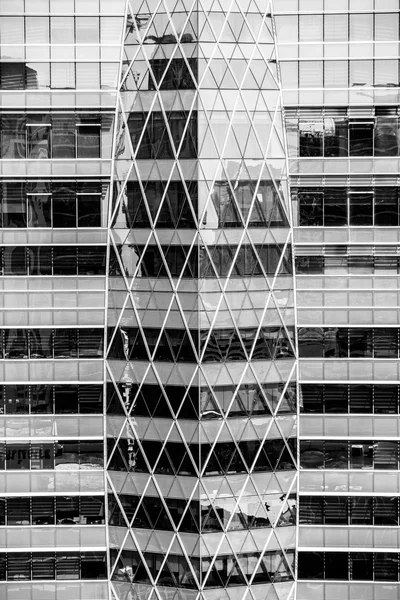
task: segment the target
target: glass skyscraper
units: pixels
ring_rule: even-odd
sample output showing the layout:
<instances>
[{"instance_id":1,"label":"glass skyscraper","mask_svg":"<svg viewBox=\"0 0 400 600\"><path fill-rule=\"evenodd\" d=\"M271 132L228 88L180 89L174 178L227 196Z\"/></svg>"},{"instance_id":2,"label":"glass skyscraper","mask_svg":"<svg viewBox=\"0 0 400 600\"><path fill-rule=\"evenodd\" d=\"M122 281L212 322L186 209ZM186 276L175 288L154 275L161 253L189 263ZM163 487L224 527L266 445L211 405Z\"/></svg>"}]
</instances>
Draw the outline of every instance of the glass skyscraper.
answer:
<instances>
[{"instance_id":1,"label":"glass skyscraper","mask_svg":"<svg viewBox=\"0 0 400 600\"><path fill-rule=\"evenodd\" d=\"M7 600L398 600L399 593L400 504L399 499L399 249L400 245L399 6L397 0L0 0L0 593Z\"/></svg>"}]
</instances>

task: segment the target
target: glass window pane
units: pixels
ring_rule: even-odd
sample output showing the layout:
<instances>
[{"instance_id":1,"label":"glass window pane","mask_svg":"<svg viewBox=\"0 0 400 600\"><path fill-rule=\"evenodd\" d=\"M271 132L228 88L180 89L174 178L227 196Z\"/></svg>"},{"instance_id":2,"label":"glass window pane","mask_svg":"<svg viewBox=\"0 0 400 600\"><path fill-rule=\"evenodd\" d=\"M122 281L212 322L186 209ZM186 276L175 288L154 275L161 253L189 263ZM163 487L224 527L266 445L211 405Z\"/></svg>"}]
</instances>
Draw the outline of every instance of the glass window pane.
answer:
<instances>
[{"instance_id":1,"label":"glass window pane","mask_svg":"<svg viewBox=\"0 0 400 600\"><path fill-rule=\"evenodd\" d=\"M382 187L378 188L375 188L375 201L374 205L375 213L375 225L380 226L397 226L399 217L398 196L398 189L391 187Z\"/></svg>"},{"instance_id":2,"label":"glass window pane","mask_svg":"<svg viewBox=\"0 0 400 600\"><path fill-rule=\"evenodd\" d=\"M74 18L65 16L61 17L56 17L52 16L51 19L51 44L74 44Z\"/></svg>"},{"instance_id":3,"label":"glass window pane","mask_svg":"<svg viewBox=\"0 0 400 600\"><path fill-rule=\"evenodd\" d=\"M26 227L26 220L27 214L25 190L25 183L14 183L8 182L3 184L3 204L2 208L3 216L3 227Z\"/></svg>"},{"instance_id":4,"label":"glass window pane","mask_svg":"<svg viewBox=\"0 0 400 600\"><path fill-rule=\"evenodd\" d=\"M2 62L0 65L0 85L1 89L5 90L9 90L24 89L26 84L25 79L25 67L23 63L12 63Z\"/></svg>"},{"instance_id":5,"label":"glass window pane","mask_svg":"<svg viewBox=\"0 0 400 600\"><path fill-rule=\"evenodd\" d=\"M1 158L6 159L11 159L18 158L22 159L26 157L26 121L25 116L9 115L3 115L1 118Z\"/></svg>"},{"instance_id":6,"label":"glass window pane","mask_svg":"<svg viewBox=\"0 0 400 600\"><path fill-rule=\"evenodd\" d=\"M314 14L312 15L300 15L299 20L299 42L317 42L323 40L323 16L319 14Z\"/></svg>"},{"instance_id":7,"label":"glass window pane","mask_svg":"<svg viewBox=\"0 0 400 600\"><path fill-rule=\"evenodd\" d=\"M398 118L393 118L377 117L374 134L374 156L398 156Z\"/></svg>"},{"instance_id":8,"label":"glass window pane","mask_svg":"<svg viewBox=\"0 0 400 600\"><path fill-rule=\"evenodd\" d=\"M89 124L80 124L77 128L77 158L100 158L100 125Z\"/></svg>"},{"instance_id":9,"label":"glass window pane","mask_svg":"<svg viewBox=\"0 0 400 600\"><path fill-rule=\"evenodd\" d=\"M32 580L41 579L48 579L55 580L55 557L54 553L43 553L34 552L32 555Z\"/></svg>"},{"instance_id":10,"label":"glass window pane","mask_svg":"<svg viewBox=\"0 0 400 600\"><path fill-rule=\"evenodd\" d=\"M27 63L26 68L26 89L46 89L50 87L50 63Z\"/></svg>"},{"instance_id":11,"label":"glass window pane","mask_svg":"<svg viewBox=\"0 0 400 600\"><path fill-rule=\"evenodd\" d=\"M75 63L59 63L51 62L51 87L59 89L75 89Z\"/></svg>"},{"instance_id":12,"label":"glass window pane","mask_svg":"<svg viewBox=\"0 0 400 600\"><path fill-rule=\"evenodd\" d=\"M86 63L76 62L76 89L100 89L100 79L99 64L93 63Z\"/></svg>"},{"instance_id":13,"label":"glass window pane","mask_svg":"<svg viewBox=\"0 0 400 600\"><path fill-rule=\"evenodd\" d=\"M299 72L299 88L323 88L323 61L301 61L299 64L300 71Z\"/></svg>"},{"instance_id":14,"label":"glass window pane","mask_svg":"<svg viewBox=\"0 0 400 600\"><path fill-rule=\"evenodd\" d=\"M373 156L373 150L374 121L366 121L364 122L356 122L350 123L349 132L350 156Z\"/></svg>"},{"instance_id":15,"label":"glass window pane","mask_svg":"<svg viewBox=\"0 0 400 600\"><path fill-rule=\"evenodd\" d=\"M372 86L373 82L373 60L351 60L350 63L350 86Z\"/></svg>"},{"instance_id":16,"label":"glass window pane","mask_svg":"<svg viewBox=\"0 0 400 600\"><path fill-rule=\"evenodd\" d=\"M346 88L348 85L348 61L328 61L328 60L324 62L324 66L325 88Z\"/></svg>"},{"instance_id":17,"label":"glass window pane","mask_svg":"<svg viewBox=\"0 0 400 600\"><path fill-rule=\"evenodd\" d=\"M99 18L92 16L90 17L76 17L76 44L99 44Z\"/></svg>"},{"instance_id":18,"label":"glass window pane","mask_svg":"<svg viewBox=\"0 0 400 600\"><path fill-rule=\"evenodd\" d=\"M52 134L53 148L53 158L75 158L76 131L75 128L75 114L63 113L65 114L52 114L52 120L53 130Z\"/></svg>"},{"instance_id":19,"label":"glass window pane","mask_svg":"<svg viewBox=\"0 0 400 600\"><path fill-rule=\"evenodd\" d=\"M282 83L284 89L296 89L298 86L298 76L299 78L298 71L299 67L298 66L298 62L290 62L282 61L280 67L281 71Z\"/></svg>"},{"instance_id":20,"label":"glass window pane","mask_svg":"<svg viewBox=\"0 0 400 600\"><path fill-rule=\"evenodd\" d=\"M373 222L373 193L363 193L349 193L349 206L350 210L349 221L349 226L372 226Z\"/></svg>"},{"instance_id":21,"label":"glass window pane","mask_svg":"<svg viewBox=\"0 0 400 600\"><path fill-rule=\"evenodd\" d=\"M20 44L21 46L25 43L24 34L24 18L15 16L12 17L8 16L3 16L0 20L0 36L1 44L5 45L12 44ZM20 56L18 53L17 55L19 58Z\"/></svg>"},{"instance_id":22,"label":"glass window pane","mask_svg":"<svg viewBox=\"0 0 400 600\"><path fill-rule=\"evenodd\" d=\"M27 120L27 157L31 159L46 159L51 158L51 134L50 117L47 115L30 115Z\"/></svg>"},{"instance_id":23,"label":"glass window pane","mask_svg":"<svg viewBox=\"0 0 400 600\"><path fill-rule=\"evenodd\" d=\"M26 44L49 44L49 17L26 17L25 21L26 29Z\"/></svg>"},{"instance_id":24,"label":"glass window pane","mask_svg":"<svg viewBox=\"0 0 400 600\"><path fill-rule=\"evenodd\" d=\"M344 42L348 41L348 16L345 14L325 14L324 19L324 42Z\"/></svg>"},{"instance_id":25,"label":"glass window pane","mask_svg":"<svg viewBox=\"0 0 400 600\"><path fill-rule=\"evenodd\" d=\"M123 21L120 17L114 17L109 16L101 18L101 44L112 44L119 45L121 42L121 40Z\"/></svg>"},{"instance_id":26,"label":"glass window pane","mask_svg":"<svg viewBox=\"0 0 400 600\"><path fill-rule=\"evenodd\" d=\"M326 188L324 195L324 226L346 226L348 221L347 212L347 199L346 190L343 188Z\"/></svg>"},{"instance_id":27,"label":"glass window pane","mask_svg":"<svg viewBox=\"0 0 400 600\"><path fill-rule=\"evenodd\" d=\"M393 13L375 13L375 41L391 41L398 42L399 36L399 23L398 19L394 18Z\"/></svg>"},{"instance_id":28,"label":"glass window pane","mask_svg":"<svg viewBox=\"0 0 400 600\"><path fill-rule=\"evenodd\" d=\"M394 86L398 87L399 77L399 65L397 60L375 60L374 84L381 86L388 86L392 87Z\"/></svg>"},{"instance_id":29,"label":"glass window pane","mask_svg":"<svg viewBox=\"0 0 400 600\"><path fill-rule=\"evenodd\" d=\"M68 228L68 227L75 228L76 226L76 196L74 183L67 182L63 182L59 184L53 184L52 188L53 190L53 227Z\"/></svg>"},{"instance_id":30,"label":"glass window pane","mask_svg":"<svg viewBox=\"0 0 400 600\"><path fill-rule=\"evenodd\" d=\"M358 13L356 14L350 14L350 41L357 41L361 42L370 41L373 39L373 14L368 14Z\"/></svg>"},{"instance_id":31,"label":"glass window pane","mask_svg":"<svg viewBox=\"0 0 400 600\"><path fill-rule=\"evenodd\" d=\"M344 157L348 155L348 123L346 119L342 119L336 118L324 119L324 156L329 157Z\"/></svg>"},{"instance_id":32,"label":"glass window pane","mask_svg":"<svg viewBox=\"0 0 400 600\"><path fill-rule=\"evenodd\" d=\"M323 146L324 124L322 120L320 121L299 121L299 135L300 157L305 157L322 156L323 150Z\"/></svg>"}]
</instances>

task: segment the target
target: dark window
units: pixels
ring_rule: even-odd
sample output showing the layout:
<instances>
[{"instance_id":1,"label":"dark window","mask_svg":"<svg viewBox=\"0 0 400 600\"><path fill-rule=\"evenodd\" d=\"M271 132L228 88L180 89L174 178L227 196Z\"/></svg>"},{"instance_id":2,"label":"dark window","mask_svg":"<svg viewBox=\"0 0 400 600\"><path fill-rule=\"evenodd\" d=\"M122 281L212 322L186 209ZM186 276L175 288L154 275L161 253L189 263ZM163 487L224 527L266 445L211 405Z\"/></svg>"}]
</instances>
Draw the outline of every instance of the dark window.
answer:
<instances>
[{"instance_id":1,"label":"dark window","mask_svg":"<svg viewBox=\"0 0 400 600\"><path fill-rule=\"evenodd\" d=\"M51 525L55 523L54 501L54 497L32 497L32 525Z\"/></svg>"},{"instance_id":2,"label":"dark window","mask_svg":"<svg viewBox=\"0 0 400 600\"><path fill-rule=\"evenodd\" d=\"M150 116L137 113L131 113L129 117L128 124L130 134L134 150L136 151L139 145L139 138L143 135L137 155L137 159L146 159L150 158L163 159L170 159L175 157L168 134L167 127L163 113L152 112ZM172 111L166 115L168 124L175 147L176 153L180 145L179 158L196 158L197 154L197 113L193 112L189 119L189 114L181 111ZM146 127L145 123L148 117Z\"/></svg>"},{"instance_id":3,"label":"dark window","mask_svg":"<svg viewBox=\"0 0 400 600\"><path fill-rule=\"evenodd\" d=\"M299 138L300 146L300 157L315 157L323 155L323 144L324 126L323 121L304 121L299 123L300 140Z\"/></svg>"},{"instance_id":4,"label":"dark window","mask_svg":"<svg viewBox=\"0 0 400 600\"><path fill-rule=\"evenodd\" d=\"M348 554L344 552L325 552L325 579L338 580L349 580L349 571Z\"/></svg>"},{"instance_id":5,"label":"dark window","mask_svg":"<svg viewBox=\"0 0 400 600\"><path fill-rule=\"evenodd\" d=\"M57 553L56 560L56 579L77 580L80 578L80 557L78 553L68 552L63 553Z\"/></svg>"},{"instance_id":6,"label":"dark window","mask_svg":"<svg viewBox=\"0 0 400 600\"><path fill-rule=\"evenodd\" d=\"M375 226L397 226L399 221L398 189L395 187L377 187L375 190L375 199L374 203L375 219Z\"/></svg>"},{"instance_id":7,"label":"dark window","mask_svg":"<svg viewBox=\"0 0 400 600\"><path fill-rule=\"evenodd\" d=\"M7 579L12 580L31 579L31 554L27 552L25 553L18 552L16 553L7 553Z\"/></svg>"},{"instance_id":8,"label":"dark window","mask_svg":"<svg viewBox=\"0 0 400 600\"><path fill-rule=\"evenodd\" d=\"M311 191L298 193L299 209L299 226L323 226L323 220L324 196L319 190Z\"/></svg>"},{"instance_id":9,"label":"dark window","mask_svg":"<svg viewBox=\"0 0 400 600\"><path fill-rule=\"evenodd\" d=\"M53 249L53 275L77 275L77 247L72 246L68 247L60 246L55 246Z\"/></svg>"},{"instance_id":10,"label":"dark window","mask_svg":"<svg viewBox=\"0 0 400 600\"><path fill-rule=\"evenodd\" d=\"M75 187L73 184L65 182L66 183L53 184L52 188L53 194L53 227L58 228L75 228L77 225L77 215Z\"/></svg>"},{"instance_id":11,"label":"dark window","mask_svg":"<svg viewBox=\"0 0 400 600\"><path fill-rule=\"evenodd\" d=\"M373 580L373 553L353 552L355 553L350 553L351 571L350 570L352 580Z\"/></svg>"},{"instance_id":12,"label":"dark window","mask_svg":"<svg viewBox=\"0 0 400 600\"><path fill-rule=\"evenodd\" d=\"M373 226L373 193L362 192L356 193L349 193L349 205L350 209L349 222L350 226Z\"/></svg>"},{"instance_id":13,"label":"dark window","mask_svg":"<svg viewBox=\"0 0 400 600\"><path fill-rule=\"evenodd\" d=\"M25 88L25 63L12 63L2 62L0 66L0 88L3 90L20 90Z\"/></svg>"},{"instance_id":14,"label":"dark window","mask_svg":"<svg viewBox=\"0 0 400 600\"><path fill-rule=\"evenodd\" d=\"M348 505L346 497L336 496L330 497L328 496L324 498L324 523L329 525L334 524L341 524L346 525L348 522Z\"/></svg>"},{"instance_id":15,"label":"dark window","mask_svg":"<svg viewBox=\"0 0 400 600\"><path fill-rule=\"evenodd\" d=\"M175 58L170 61L167 59L150 59L150 66L156 82L161 90L188 89L195 89L195 83L192 76L197 80L197 72L198 58ZM149 72L149 90L156 90L153 78ZM188 64L193 75L191 75L188 66Z\"/></svg>"},{"instance_id":16,"label":"dark window","mask_svg":"<svg viewBox=\"0 0 400 600\"><path fill-rule=\"evenodd\" d=\"M86 158L100 158L100 123L98 123L98 117L81 117L80 121L77 125L77 158Z\"/></svg>"},{"instance_id":17,"label":"dark window","mask_svg":"<svg viewBox=\"0 0 400 600\"><path fill-rule=\"evenodd\" d=\"M366 121L364 122L350 122L349 127L350 156L373 156L374 121Z\"/></svg>"},{"instance_id":18,"label":"dark window","mask_svg":"<svg viewBox=\"0 0 400 600\"><path fill-rule=\"evenodd\" d=\"M9 497L7 500L7 525L19 525L19 526L31 524L30 513L30 497Z\"/></svg>"},{"instance_id":19,"label":"dark window","mask_svg":"<svg viewBox=\"0 0 400 600\"><path fill-rule=\"evenodd\" d=\"M324 157L344 157L348 156L348 123L346 119L330 118L324 120Z\"/></svg>"},{"instance_id":20,"label":"dark window","mask_svg":"<svg viewBox=\"0 0 400 600\"><path fill-rule=\"evenodd\" d=\"M348 224L347 205L347 196L345 188L326 188L324 191L324 226L332 226L336 227L341 226L345 226Z\"/></svg>"},{"instance_id":21,"label":"dark window","mask_svg":"<svg viewBox=\"0 0 400 600\"><path fill-rule=\"evenodd\" d=\"M324 579L324 553L320 552L299 552L298 557L298 575L299 579Z\"/></svg>"},{"instance_id":22,"label":"dark window","mask_svg":"<svg viewBox=\"0 0 400 600\"><path fill-rule=\"evenodd\" d=\"M55 553L38 553L34 552L36 553L32 553L32 579L46 579L55 580Z\"/></svg>"}]
</instances>

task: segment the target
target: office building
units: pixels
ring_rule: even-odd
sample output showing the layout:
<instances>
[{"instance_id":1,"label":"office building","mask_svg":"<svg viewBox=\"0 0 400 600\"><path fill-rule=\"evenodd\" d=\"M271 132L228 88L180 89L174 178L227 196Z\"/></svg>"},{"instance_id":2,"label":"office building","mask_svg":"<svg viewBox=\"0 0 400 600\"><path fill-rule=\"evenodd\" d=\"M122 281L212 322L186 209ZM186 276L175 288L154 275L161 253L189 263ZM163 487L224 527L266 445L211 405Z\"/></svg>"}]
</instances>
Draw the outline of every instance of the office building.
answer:
<instances>
[{"instance_id":1,"label":"office building","mask_svg":"<svg viewBox=\"0 0 400 600\"><path fill-rule=\"evenodd\" d=\"M1 312L0 596L6 600L130 600L134 598L244 598L278 600L294 598L295 572L297 468L296 367L291 218L286 148L272 3L252 0L219 1L0 0L1 199Z\"/></svg>"},{"instance_id":2,"label":"office building","mask_svg":"<svg viewBox=\"0 0 400 600\"><path fill-rule=\"evenodd\" d=\"M299 453L298 600L396 600L399 596L399 355L399 254L399 140L398 133L399 79L399 4L397 0L279 0L274 4L284 99L291 182L296 270L296 296L299 362Z\"/></svg>"}]
</instances>

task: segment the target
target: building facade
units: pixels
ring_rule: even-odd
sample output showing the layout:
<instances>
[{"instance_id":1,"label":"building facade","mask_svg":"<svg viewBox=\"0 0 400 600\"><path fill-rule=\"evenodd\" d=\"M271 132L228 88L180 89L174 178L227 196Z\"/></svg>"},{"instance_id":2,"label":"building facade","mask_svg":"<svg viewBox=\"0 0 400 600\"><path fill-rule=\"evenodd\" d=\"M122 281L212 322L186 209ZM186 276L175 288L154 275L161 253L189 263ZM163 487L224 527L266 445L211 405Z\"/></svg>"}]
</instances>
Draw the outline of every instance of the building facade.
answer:
<instances>
[{"instance_id":1,"label":"building facade","mask_svg":"<svg viewBox=\"0 0 400 600\"><path fill-rule=\"evenodd\" d=\"M59 599L104 600L109 598L108 571L107 497L105 477L104 408L104 337L107 299L108 213L111 180L117 82L120 68L122 31L125 17L125 2L66 0L0 0L0 89L1 149L0 172L1 220L0 473L0 597L9 600Z\"/></svg>"},{"instance_id":2,"label":"building facade","mask_svg":"<svg viewBox=\"0 0 400 600\"><path fill-rule=\"evenodd\" d=\"M128 2L121 86L118 96L113 202L109 223L110 267L108 284L107 401L107 477L109 496L110 585L114 598L284 598L294 598L295 509L297 486L296 429L296 376L291 221L281 97L271 2L232 1L223 6L218 2Z\"/></svg>"},{"instance_id":3,"label":"building facade","mask_svg":"<svg viewBox=\"0 0 400 600\"><path fill-rule=\"evenodd\" d=\"M0 98L1 284L0 375L0 596L6 600L93 600L147 598L294 598L295 574L297 467L297 396L291 208L288 187L288 165L272 3L249 0L218 2L151 0L140 2L112 0L0 0Z\"/></svg>"},{"instance_id":4,"label":"building facade","mask_svg":"<svg viewBox=\"0 0 400 600\"><path fill-rule=\"evenodd\" d=\"M397 600L399 593L399 267L399 0L93 0L0 0L0 194L1 199L0 448L0 596L6 600L151 600L194 599L215 600Z\"/></svg>"},{"instance_id":5,"label":"building facade","mask_svg":"<svg viewBox=\"0 0 400 600\"><path fill-rule=\"evenodd\" d=\"M398 134L399 78L399 3L392 0L277 0L275 10L288 142L294 233L299 364L299 457L298 600L358 599L393 600L399 598L399 429L399 337L399 256L399 138Z\"/></svg>"}]
</instances>

